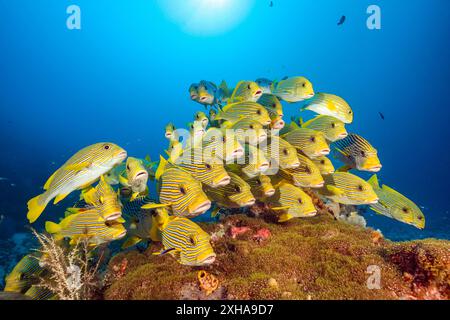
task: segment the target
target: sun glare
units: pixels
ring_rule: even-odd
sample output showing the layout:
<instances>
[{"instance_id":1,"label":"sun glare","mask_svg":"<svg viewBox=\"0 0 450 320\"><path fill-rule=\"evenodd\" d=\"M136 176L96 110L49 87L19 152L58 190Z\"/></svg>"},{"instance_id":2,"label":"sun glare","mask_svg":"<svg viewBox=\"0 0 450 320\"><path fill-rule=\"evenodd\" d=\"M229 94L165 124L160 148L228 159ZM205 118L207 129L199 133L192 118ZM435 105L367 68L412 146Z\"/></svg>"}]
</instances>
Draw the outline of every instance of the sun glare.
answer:
<instances>
[{"instance_id":1,"label":"sun glare","mask_svg":"<svg viewBox=\"0 0 450 320\"><path fill-rule=\"evenodd\" d=\"M160 5L170 19L177 23L183 31L191 34L204 36L215 35L229 31L243 21L253 6L255 0L159 0Z\"/></svg>"}]
</instances>

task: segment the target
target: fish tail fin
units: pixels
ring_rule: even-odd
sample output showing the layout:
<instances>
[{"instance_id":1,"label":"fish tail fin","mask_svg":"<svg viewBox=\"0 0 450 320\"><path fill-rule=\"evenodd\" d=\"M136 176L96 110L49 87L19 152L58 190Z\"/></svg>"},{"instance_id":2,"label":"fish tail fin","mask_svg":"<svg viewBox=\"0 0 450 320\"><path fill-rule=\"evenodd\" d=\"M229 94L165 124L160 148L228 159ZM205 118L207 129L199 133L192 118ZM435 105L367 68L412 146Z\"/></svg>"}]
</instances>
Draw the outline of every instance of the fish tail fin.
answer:
<instances>
[{"instance_id":1,"label":"fish tail fin","mask_svg":"<svg viewBox=\"0 0 450 320\"><path fill-rule=\"evenodd\" d=\"M378 189L380 188L378 178L376 174L375 174L367 181L373 188Z\"/></svg>"},{"instance_id":2,"label":"fish tail fin","mask_svg":"<svg viewBox=\"0 0 450 320\"><path fill-rule=\"evenodd\" d=\"M27 217L30 223L34 223L39 217L45 209L47 202L42 203L41 204L43 195L39 195L28 201L27 206L28 206L28 210Z\"/></svg>"},{"instance_id":3,"label":"fish tail fin","mask_svg":"<svg viewBox=\"0 0 450 320\"><path fill-rule=\"evenodd\" d=\"M294 218L293 217L293 216L287 213L284 213L280 215L279 218L278 222L281 223L286 222Z\"/></svg>"},{"instance_id":4,"label":"fish tail fin","mask_svg":"<svg viewBox=\"0 0 450 320\"><path fill-rule=\"evenodd\" d=\"M225 97L229 97L231 94L229 89L225 80L222 80L221 84L219 85L219 89L221 89L223 94Z\"/></svg>"},{"instance_id":5,"label":"fish tail fin","mask_svg":"<svg viewBox=\"0 0 450 320\"><path fill-rule=\"evenodd\" d=\"M47 221L45 224L45 229L48 233L53 234L59 233L61 231L61 227L60 225L53 222Z\"/></svg>"}]
</instances>

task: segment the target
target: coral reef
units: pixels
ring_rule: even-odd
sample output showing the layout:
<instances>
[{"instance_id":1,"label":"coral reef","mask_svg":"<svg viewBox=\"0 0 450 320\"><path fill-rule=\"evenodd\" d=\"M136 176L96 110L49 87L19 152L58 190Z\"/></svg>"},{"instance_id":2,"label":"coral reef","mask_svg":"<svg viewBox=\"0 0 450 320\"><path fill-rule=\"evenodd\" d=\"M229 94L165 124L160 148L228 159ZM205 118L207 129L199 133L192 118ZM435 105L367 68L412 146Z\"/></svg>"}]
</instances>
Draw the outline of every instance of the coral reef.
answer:
<instances>
[{"instance_id":1,"label":"coral reef","mask_svg":"<svg viewBox=\"0 0 450 320\"><path fill-rule=\"evenodd\" d=\"M448 241L431 240L397 243L384 239L380 232L336 220L330 209L322 203L315 203L321 209L316 217L305 219L295 219L283 224L274 223L270 213L260 204L250 209L250 214L260 216L256 218L243 215L230 215L215 224L202 223L202 227L211 234L214 249L217 255L216 262L210 266L199 268L180 265L171 256L156 256L151 253L160 250L159 244L151 245L146 252L140 253L136 250L120 253L111 260L108 271L111 280L104 294L105 299L309 299L449 299L450 254ZM218 287L212 292L204 292L198 279L198 272L203 271L217 279ZM379 288L369 286L369 279L373 277L372 270L380 270Z\"/></svg>"}]
</instances>

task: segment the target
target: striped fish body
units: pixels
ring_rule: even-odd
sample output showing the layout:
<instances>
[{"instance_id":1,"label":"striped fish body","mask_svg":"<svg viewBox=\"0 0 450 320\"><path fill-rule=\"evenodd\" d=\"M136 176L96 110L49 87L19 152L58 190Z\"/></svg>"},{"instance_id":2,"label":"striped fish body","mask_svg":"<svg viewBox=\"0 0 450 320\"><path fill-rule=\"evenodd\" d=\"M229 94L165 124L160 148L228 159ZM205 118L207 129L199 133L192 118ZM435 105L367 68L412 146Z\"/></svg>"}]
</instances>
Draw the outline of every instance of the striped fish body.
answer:
<instances>
[{"instance_id":1,"label":"striped fish body","mask_svg":"<svg viewBox=\"0 0 450 320\"><path fill-rule=\"evenodd\" d=\"M162 243L165 250L171 250L170 253L177 259L180 264L191 266L201 266L210 264L214 262L216 256L210 243L210 236L195 223L188 219L179 217L173 217L171 221L168 222L166 227L162 231Z\"/></svg>"},{"instance_id":2,"label":"striped fish body","mask_svg":"<svg viewBox=\"0 0 450 320\"><path fill-rule=\"evenodd\" d=\"M327 142L323 133L315 130L304 128L298 128L282 136L285 140L295 147L299 151L300 151L308 157L311 158L319 157L330 153L330 148Z\"/></svg>"},{"instance_id":3,"label":"striped fish body","mask_svg":"<svg viewBox=\"0 0 450 320\"><path fill-rule=\"evenodd\" d=\"M247 143L252 145L256 145L263 142L267 139L267 133L262 124L250 118L246 118L234 123L231 127L231 129L235 130L235 134L238 140L243 144Z\"/></svg>"},{"instance_id":4,"label":"striped fish body","mask_svg":"<svg viewBox=\"0 0 450 320\"><path fill-rule=\"evenodd\" d=\"M271 119L272 120L276 119L279 117L283 117L284 113L283 112L282 105L280 101L275 95L271 94L263 94L259 99L257 102L263 106L265 107L265 108L268 112Z\"/></svg>"},{"instance_id":5,"label":"striped fish body","mask_svg":"<svg viewBox=\"0 0 450 320\"><path fill-rule=\"evenodd\" d=\"M356 134L350 134L345 138L335 142L331 145L333 152L333 156L347 165L351 169L356 169L361 171L378 172L382 166L378 157L376 149L364 138Z\"/></svg>"},{"instance_id":6,"label":"striped fish body","mask_svg":"<svg viewBox=\"0 0 450 320\"><path fill-rule=\"evenodd\" d=\"M300 164L297 168L289 169L283 169L279 172L283 178L292 183L297 187L316 188L321 188L324 184L324 180L321 174L319 169L310 159L303 155L299 154L296 156L300 159Z\"/></svg>"},{"instance_id":7,"label":"striped fish body","mask_svg":"<svg viewBox=\"0 0 450 320\"><path fill-rule=\"evenodd\" d=\"M197 180L188 172L176 166L169 166L162 175L159 183L160 187L159 194L159 199L161 203L169 205L172 209L174 216L194 217L204 213L210 208L211 203L202 189L202 184Z\"/></svg>"},{"instance_id":8,"label":"striped fish body","mask_svg":"<svg viewBox=\"0 0 450 320\"><path fill-rule=\"evenodd\" d=\"M30 254L23 257L13 269L10 273L5 279L5 286L4 291L7 292L25 293L32 285L38 283L41 276L47 271L39 265L39 256L32 254Z\"/></svg>"},{"instance_id":9,"label":"striped fish body","mask_svg":"<svg viewBox=\"0 0 450 320\"><path fill-rule=\"evenodd\" d=\"M141 194L147 190L147 184L149 176L148 172L145 166L143 161L137 158L129 157L126 163L126 179L123 179L124 185L131 187L133 193Z\"/></svg>"},{"instance_id":10,"label":"striped fish body","mask_svg":"<svg viewBox=\"0 0 450 320\"><path fill-rule=\"evenodd\" d=\"M266 146L261 146L260 150L261 149L264 153L266 157L269 161L269 168L263 173L267 175L272 175L276 174L280 168L282 169L295 168L299 166L300 162L297 156L297 149L288 142L279 136L271 135Z\"/></svg>"},{"instance_id":11,"label":"striped fish body","mask_svg":"<svg viewBox=\"0 0 450 320\"><path fill-rule=\"evenodd\" d=\"M214 162L218 161L231 162L242 157L244 154L244 148L237 138L233 130L225 130L214 128L210 128L203 137L202 142L203 155L206 162Z\"/></svg>"},{"instance_id":12,"label":"striped fish body","mask_svg":"<svg viewBox=\"0 0 450 320\"><path fill-rule=\"evenodd\" d=\"M251 193L255 196L256 199L262 201L269 197L273 196L275 193L275 189L271 182L271 180L268 176L262 175L260 175L256 177L251 179L246 180L246 181L249 185L251 189Z\"/></svg>"},{"instance_id":13,"label":"striped fish body","mask_svg":"<svg viewBox=\"0 0 450 320\"><path fill-rule=\"evenodd\" d=\"M254 102L255 102L260 98L262 94L262 90L258 85L256 82L250 81L242 81L237 84L237 85L229 100L228 99L228 103L243 102L249 101Z\"/></svg>"},{"instance_id":14,"label":"striped fish body","mask_svg":"<svg viewBox=\"0 0 450 320\"><path fill-rule=\"evenodd\" d=\"M330 174L335 172L335 169L330 159L324 156L320 156L322 157L319 157L312 159L312 162L319 168L320 172L321 175L325 175Z\"/></svg>"},{"instance_id":15,"label":"striped fish body","mask_svg":"<svg viewBox=\"0 0 450 320\"><path fill-rule=\"evenodd\" d=\"M412 201L397 191L385 185L380 188L376 174L368 182L371 184L379 199L378 203L370 205L370 208L374 211L378 213L401 222L412 225L420 229L424 229L425 225L425 216L417 205Z\"/></svg>"},{"instance_id":16,"label":"striped fish body","mask_svg":"<svg viewBox=\"0 0 450 320\"><path fill-rule=\"evenodd\" d=\"M281 81L272 85L272 94L285 101L292 103L302 101L310 98L314 96L314 92L312 83L307 79L303 77L293 77Z\"/></svg>"},{"instance_id":17,"label":"striped fish body","mask_svg":"<svg viewBox=\"0 0 450 320\"><path fill-rule=\"evenodd\" d=\"M378 197L370 184L357 176L346 172L337 172L332 174L324 176L325 184L323 188L319 189L319 192L326 197L338 203L349 205L366 205L378 203Z\"/></svg>"},{"instance_id":18,"label":"striped fish body","mask_svg":"<svg viewBox=\"0 0 450 320\"><path fill-rule=\"evenodd\" d=\"M245 118L250 118L260 123L265 126L270 124L271 120L267 111L263 106L255 102L248 101L246 102L240 102L229 104L219 111L216 116L216 120L223 120L228 121L233 124Z\"/></svg>"},{"instance_id":19,"label":"striped fish body","mask_svg":"<svg viewBox=\"0 0 450 320\"><path fill-rule=\"evenodd\" d=\"M317 211L310 197L301 189L283 180L276 185L276 191L274 195L266 200L272 208L280 213L279 222L285 222L293 218L304 217L310 217L316 215Z\"/></svg>"},{"instance_id":20,"label":"striped fish body","mask_svg":"<svg viewBox=\"0 0 450 320\"><path fill-rule=\"evenodd\" d=\"M57 300L57 295L48 289L44 287L37 285L33 285L26 291L25 296L29 297L33 300Z\"/></svg>"},{"instance_id":21,"label":"striped fish body","mask_svg":"<svg viewBox=\"0 0 450 320\"><path fill-rule=\"evenodd\" d=\"M216 188L205 188L206 193L211 200L221 207L236 208L240 208L250 206L254 204L256 200L251 192L250 186L240 177L236 173L228 172L231 179L229 184L225 186L220 187Z\"/></svg>"},{"instance_id":22,"label":"striped fish body","mask_svg":"<svg viewBox=\"0 0 450 320\"><path fill-rule=\"evenodd\" d=\"M87 186L95 182L102 175L106 173L119 164L127 157L127 152L118 146L111 143L99 143L94 145L87 147L78 152L50 177L44 187L46 191L42 194L32 199L28 203L28 212L27 217L31 223L35 222L47 205L52 199L56 198L54 202L55 204L62 200L72 192Z\"/></svg>"},{"instance_id":23,"label":"striped fish body","mask_svg":"<svg viewBox=\"0 0 450 320\"><path fill-rule=\"evenodd\" d=\"M59 240L63 238L70 238L72 243L76 243L77 240L82 239L89 239L89 244L94 246L120 239L126 235L126 230L122 224L118 223L114 223L108 224L100 219L100 216L97 210L93 209L70 215L65 218L58 224L50 222L46 222L46 231L54 235L55 239Z\"/></svg>"},{"instance_id":24,"label":"striped fish body","mask_svg":"<svg viewBox=\"0 0 450 320\"><path fill-rule=\"evenodd\" d=\"M122 211L121 204L116 193L112 187L107 183L105 178L101 175L100 181L96 187L89 190L85 192L83 190L82 195L87 204L92 208L95 208L104 221L112 221L117 219L122 216Z\"/></svg>"},{"instance_id":25,"label":"striped fish body","mask_svg":"<svg viewBox=\"0 0 450 320\"><path fill-rule=\"evenodd\" d=\"M345 100L335 95L323 93L317 93L313 98L307 101L303 108L317 113L321 115L326 115L331 116L338 119L347 124L352 123L353 119L353 111Z\"/></svg>"},{"instance_id":26,"label":"striped fish body","mask_svg":"<svg viewBox=\"0 0 450 320\"><path fill-rule=\"evenodd\" d=\"M342 139L348 136L348 134L345 128L345 124L340 120L331 116L320 115L302 124L302 127L322 132L325 134L326 139L332 142Z\"/></svg>"},{"instance_id":27,"label":"striped fish body","mask_svg":"<svg viewBox=\"0 0 450 320\"><path fill-rule=\"evenodd\" d=\"M243 163L239 162L240 171L249 178L253 178L268 170L270 166L269 159L267 159L263 151L258 148L251 145L246 145L245 151L245 155L243 159Z\"/></svg>"},{"instance_id":28,"label":"striped fish body","mask_svg":"<svg viewBox=\"0 0 450 320\"><path fill-rule=\"evenodd\" d=\"M177 163L181 168L191 174L193 178L208 186L213 188L228 184L230 179L230 178L224 167L222 162L220 161L209 159L205 159L202 148L191 148L184 151L182 156Z\"/></svg>"}]
</instances>

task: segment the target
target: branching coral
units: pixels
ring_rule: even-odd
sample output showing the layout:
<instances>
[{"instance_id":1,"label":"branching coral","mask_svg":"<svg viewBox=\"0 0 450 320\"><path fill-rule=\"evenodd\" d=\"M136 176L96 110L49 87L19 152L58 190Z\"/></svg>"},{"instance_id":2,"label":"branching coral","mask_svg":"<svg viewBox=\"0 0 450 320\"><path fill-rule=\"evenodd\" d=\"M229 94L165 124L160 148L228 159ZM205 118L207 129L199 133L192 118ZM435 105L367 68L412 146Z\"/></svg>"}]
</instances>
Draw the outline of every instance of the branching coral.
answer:
<instances>
[{"instance_id":1,"label":"branching coral","mask_svg":"<svg viewBox=\"0 0 450 320\"><path fill-rule=\"evenodd\" d=\"M92 299L98 287L99 283L98 272L101 258L96 263L92 263L90 258L93 254L93 250L89 245L88 240L79 240L74 246L66 247L61 243L56 241L53 237L38 233L34 229L32 231L42 247L36 251L41 252L40 264L48 270L48 275L40 280L39 286L47 289L51 291L61 300L85 300Z\"/></svg>"}]
</instances>

